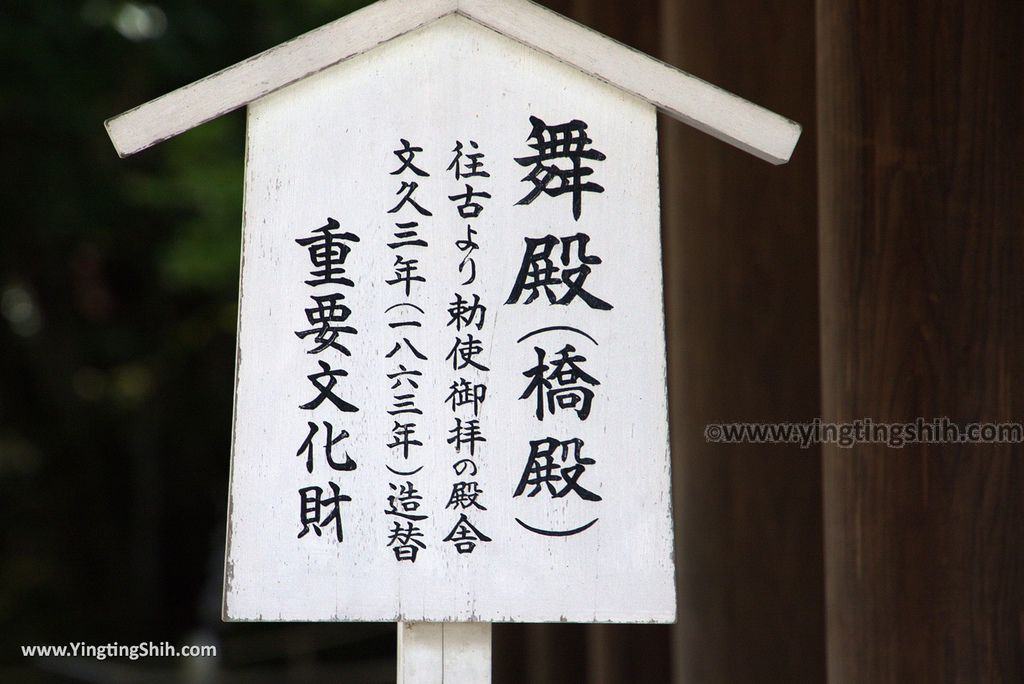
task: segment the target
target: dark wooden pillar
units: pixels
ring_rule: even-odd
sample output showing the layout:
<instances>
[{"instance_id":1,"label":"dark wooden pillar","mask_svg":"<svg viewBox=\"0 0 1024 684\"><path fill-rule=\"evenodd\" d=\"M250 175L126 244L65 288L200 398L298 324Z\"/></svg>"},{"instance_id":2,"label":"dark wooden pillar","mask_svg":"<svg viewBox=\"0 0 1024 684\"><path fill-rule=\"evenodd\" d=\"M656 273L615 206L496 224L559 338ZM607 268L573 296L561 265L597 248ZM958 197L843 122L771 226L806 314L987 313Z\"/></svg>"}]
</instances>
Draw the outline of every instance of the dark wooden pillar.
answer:
<instances>
[{"instance_id":1,"label":"dark wooden pillar","mask_svg":"<svg viewBox=\"0 0 1024 684\"><path fill-rule=\"evenodd\" d=\"M726 0L664 0L660 33L665 61L803 123L806 131L789 166L774 167L670 120L663 119L663 194L676 518L679 619L675 643L676 681L688 683L821 682L824 678L824 624L819 451L788 445L717 445L704 442L705 423L739 421L807 421L819 414L819 383L814 105L814 0L774 0L765 4Z\"/></svg>"},{"instance_id":2,"label":"dark wooden pillar","mask_svg":"<svg viewBox=\"0 0 1024 684\"><path fill-rule=\"evenodd\" d=\"M825 417L834 420L906 421L945 416L957 422L1019 420L1024 414L1024 121L1024 4L1017 0L942 0L936 1L828 0L817 10L823 398ZM1020 445L910 445L898 450L875 445L823 449L829 682L836 684L871 682L1024 682L1024 452Z\"/></svg>"}]
</instances>

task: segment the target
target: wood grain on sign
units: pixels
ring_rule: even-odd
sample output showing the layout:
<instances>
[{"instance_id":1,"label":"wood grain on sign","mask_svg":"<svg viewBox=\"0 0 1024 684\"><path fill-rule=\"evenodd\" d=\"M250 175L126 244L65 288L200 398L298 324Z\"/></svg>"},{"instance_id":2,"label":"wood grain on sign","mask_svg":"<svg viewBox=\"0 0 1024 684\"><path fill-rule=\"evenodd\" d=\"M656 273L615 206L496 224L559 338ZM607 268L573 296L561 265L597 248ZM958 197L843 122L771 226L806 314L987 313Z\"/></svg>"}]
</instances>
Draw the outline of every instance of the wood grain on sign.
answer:
<instances>
[{"instance_id":1,"label":"wood grain on sign","mask_svg":"<svg viewBox=\"0 0 1024 684\"><path fill-rule=\"evenodd\" d=\"M453 15L250 105L238 366L224 614L231 620L306 620L670 622L675 615L655 107L460 16ZM331 219L355 237L343 268L354 285L342 288L355 333L342 336L350 357L331 349L313 355L306 310L322 291L308 285L311 254L295 241L311 237ZM524 179L534 169L515 160L531 156L532 116L551 125L585 121L593 157L581 160L603 192L581 192L579 220L574 219L572 193L520 203L535 186ZM478 417L481 436L472 455L483 508L465 511L483 537L471 553L459 553L448 538L461 512L446 508L454 483L471 478L455 474L452 464L471 455L448 442L457 415L444 401L458 378L488 387ZM526 394L540 348L550 363L569 344L584 360L577 365L595 380L590 416L546 406L538 420L536 395ZM415 562L397 560L388 532L410 521L388 513L388 498L410 481L422 497L416 523L423 534ZM555 300L512 296L530 239L550 236ZM300 489L318 487L330 498L333 482L350 499L340 505L343 542L328 523L302 537ZM531 442L578 446L552 453L561 484L514 496L531 454ZM398 392L414 393L417 446L406 461L392 443ZM322 362L347 372L330 386L359 412L342 413L328 401L311 411L298 408L320 395L310 378ZM447 312L457 293L486 306L485 323L457 332ZM449 169L457 140L467 152L480 152L489 177L456 180ZM455 370L448 353L471 333L481 343L480 366ZM334 446L336 460L355 459L357 469L342 473L328 467L323 444L327 424L349 436ZM489 195L478 218L462 218L452 197L466 192L467 183ZM402 283L393 286L397 255L416 259L420 281L406 298ZM428 247L393 249L397 222L411 222ZM398 174L401 139L420 149L413 160L426 176ZM467 239L467 223L476 231L471 286L456 243ZM299 451L311 421L320 426L310 474ZM416 201L430 217L410 207L389 215L414 180ZM418 372L415 389L394 376L400 364ZM412 302L423 312L403 317L388 308ZM529 530L566 531L587 527L573 536L547 536ZM590 500L566 485L573 480L600 499ZM572 298L563 278L577 283L585 294ZM389 327L415 319L420 327Z\"/></svg>"}]
</instances>

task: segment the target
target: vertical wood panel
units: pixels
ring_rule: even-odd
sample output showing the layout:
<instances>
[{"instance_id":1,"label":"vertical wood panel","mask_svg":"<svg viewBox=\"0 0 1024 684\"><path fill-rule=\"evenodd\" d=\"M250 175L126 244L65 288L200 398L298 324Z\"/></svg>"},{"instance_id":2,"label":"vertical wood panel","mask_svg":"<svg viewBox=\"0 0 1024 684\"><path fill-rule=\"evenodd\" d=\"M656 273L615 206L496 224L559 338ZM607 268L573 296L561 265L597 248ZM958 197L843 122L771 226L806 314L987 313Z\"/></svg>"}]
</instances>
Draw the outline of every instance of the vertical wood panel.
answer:
<instances>
[{"instance_id":1,"label":"vertical wood panel","mask_svg":"<svg viewBox=\"0 0 1024 684\"><path fill-rule=\"evenodd\" d=\"M1020 420L1024 409L1024 270L1024 176L1021 172L1024 51L1024 4L1014 0L976 0L896 3L879 0L836 0L819 3L817 14L820 153L824 409L827 418L901 421L946 416L955 421ZM830 682L1024 682L1024 469L1021 446L911 445L899 450L867 444L851 450L825 448L824 473L829 670Z\"/></svg>"},{"instance_id":2,"label":"vertical wood panel","mask_svg":"<svg viewBox=\"0 0 1024 684\"><path fill-rule=\"evenodd\" d=\"M668 62L803 123L806 131L789 166L774 168L671 121L662 120L664 228L674 463L679 615L674 651L676 682L815 682L824 680L820 473L818 451L783 445L717 445L704 443L705 423L735 421L804 421L819 414L814 117L814 10L812 0L776 0L754 6L734 0L664 1L661 25L663 56Z\"/></svg>"}]
</instances>

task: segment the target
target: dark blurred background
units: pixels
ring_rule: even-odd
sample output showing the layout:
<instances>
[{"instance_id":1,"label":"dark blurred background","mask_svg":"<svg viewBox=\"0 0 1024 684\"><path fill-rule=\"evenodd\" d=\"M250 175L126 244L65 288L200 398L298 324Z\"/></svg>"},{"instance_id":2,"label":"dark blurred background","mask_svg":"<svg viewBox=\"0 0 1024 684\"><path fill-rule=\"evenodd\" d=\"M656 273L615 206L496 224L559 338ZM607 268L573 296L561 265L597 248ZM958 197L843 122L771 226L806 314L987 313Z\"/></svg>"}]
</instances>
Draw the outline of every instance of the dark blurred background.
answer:
<instances>
[{"instance_id":1,"label":"dark blurred background","mask_svg":"<svg viewBox=\"0 0 1024 684\"><path fill-rule=\"evenodd\" d=\"M0 233L0 521L0 681L136 681L146 673L196 665L235 673L234 681L281 681L287 672L306 682L313 671L335 681L386 681L393 677L394 627L387 625L229 625L220 623L224 523L230 435L242 195L244 113L227 116L137 158L118 160L103 130L104 119L329 21L366 3L332 0L230 2L226 0L169 0L150 3L113 0L6 2L0 10L0 126L3 132L3 209L9 223ZM221 657L191 662L156 659L106 662L21 658L19 644L136 642L218 643Z\"/></svg>"},{"instance_id":2,"label":"dark blurred background","mask_svg":"<svg viewBox=\"0 0 1024 684\"><path fill-rule=\"evenodd\" d=\"M550 625L494 627L496 682L839 682L1024 681L1024 479L1020 446L910 446L896 454L876 445L801 450L787 445L707 445L702 432L706 422L931 418L1019 420L1024 413L1024 274L1024 139L1018 127L1024 113L1024 4L1017 0L636 0L547 0L549 7L804 124L805 134L790 165L775 168L671 120L661 119L666 304L674 465L679 623L675 627ZM105 119L352 11L365 2L339 0L9 0L0 4L0 203L6 220L0 238L0 682L131 682L394 681L394 625L222 624L220 616L242 197L244 115L225 116L125 161L117 158L101 125ZM20 644L163 642L219 645L218 659L114 661L22 658Z\"/></svg>"}]
</instances>

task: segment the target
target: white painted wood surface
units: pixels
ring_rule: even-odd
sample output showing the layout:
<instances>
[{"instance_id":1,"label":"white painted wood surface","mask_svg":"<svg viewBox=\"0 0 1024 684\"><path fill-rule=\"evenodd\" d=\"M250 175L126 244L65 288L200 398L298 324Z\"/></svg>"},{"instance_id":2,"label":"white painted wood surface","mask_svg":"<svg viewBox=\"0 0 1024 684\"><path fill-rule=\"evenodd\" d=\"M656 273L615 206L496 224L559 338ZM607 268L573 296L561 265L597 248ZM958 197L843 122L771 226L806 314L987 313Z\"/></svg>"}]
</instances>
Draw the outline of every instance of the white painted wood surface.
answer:
<instances>
[{"instance_id":1,"label":"white painted wood surface","mask_svg":"<svg viewBox=\"0 0 1024 684\"><path fill-rule=\"evenodd\" d=\"M619 43L528 0L384 0L109 120L106 128L120 156L128 156L242 106L326 68L370 50L451 13L456 12L655 105L669 115L776 165L788 161L802 131L798 124Z\"/></svg>"},{"instance_id":2,"label":"white painted wood surface","mask_svg":"<svg viewBox=\"0 0 1024 684\"><path fill-rule=\"evenodd\" d=\"M656 119L654 107L464 18L455 15L250 105L238 362L224 615L228 620L671 622L675 614L660 236ZM421 179L416 199L434 215L419 222L430 247L414 254L428 280L415 300L425 313L411 336L426 357L419 391L423 447L409 464L424 467L415 479L431 518L423 524L426 546L414 563L397 562L386 542L393 518L385 514L395 455L387 446L394 420L388 415L391 360L383 358L397 338L384 311L400 299L384 281L394 274L394 216L386 212L397 203L396 151L402 138L424 148L414 161L432 176ZM445 359L456 336L446 312L455 292L479 295L489 311L482 333L488 394L480 412L479 482L486 511L473 511L473 523L493 540L462 556L443 541L458 515L444 508L455 480L448 388L458 375ZM324 225L328 216L359 236L345 267L355 286L344 291L358 333L345 340L351 351L338 392L361 409L344 417L297 408L316 394L306 376L317 371L317 359L295 333L309 327L303 310L310 305L309 256L295 241ZM516 206L532 187L516 157L529 156L530 115L556 125L580 118L605 161L588 161L605 193L584 193L580 221L573 220L570 196L540 197L530 205ZM578 299L566 306L551 306L543 297L530 304L506 304L524 256L526 237L566 236L589 234L588 257L600 257L583 287L615 308L600 312ZM588 420L566 411L537 420L532 399L521 400L539 346L553 356L569 342L587 359L582 368L600 381ZM549 438L584 440L583 458L592 458L579 483L603 499L513 496L527 463L531 441ZM447 171L456 140L478 142L490 177L471 182L492 195L476 226L478 283L460 288L458 240L466 238L466 224L448 197L465 190ZM331 532L299 538L299 489L332 481L353 499L342 508L345 541L338 543ZM351 434L343 445L359 465L351 474L328 470L319 447L312 476L296 454L308 420L332 420ZM596 518L599 522L574 537L541 536L528 531L517 519L539 529L566 530ZM554 326L575 326L594 339L556 329L517 343L528 333Z\"/></svg>"},{"instance_id":3,"label":"white painted wood surface","mask_svg":"<svg viewBox=\"0 0 1024 684\"><path fill-rule=\"evenodd\" d=\"M398 684L487 684L492 680L492 628L490 623L399 623L398 628Z\"/></svg>"}]
</instances>

